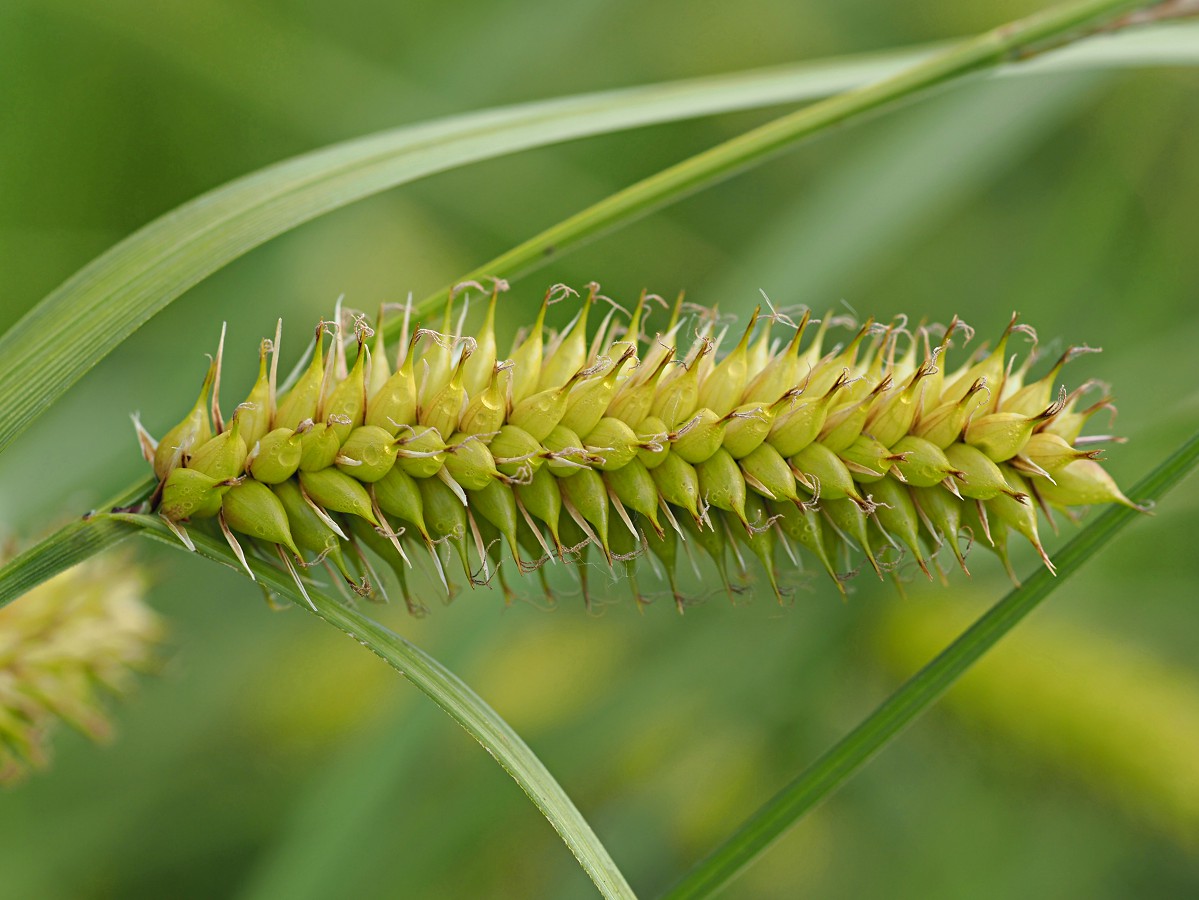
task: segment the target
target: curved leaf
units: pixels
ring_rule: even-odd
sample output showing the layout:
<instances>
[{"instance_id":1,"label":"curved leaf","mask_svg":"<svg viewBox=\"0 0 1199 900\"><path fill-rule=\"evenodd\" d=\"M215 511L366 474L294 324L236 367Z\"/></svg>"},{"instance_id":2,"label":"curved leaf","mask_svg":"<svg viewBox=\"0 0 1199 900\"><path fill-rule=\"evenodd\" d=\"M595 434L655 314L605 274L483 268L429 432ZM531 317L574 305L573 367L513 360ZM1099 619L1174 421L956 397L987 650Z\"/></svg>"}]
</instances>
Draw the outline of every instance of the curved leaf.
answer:
<instances>
[{"instance_id":1,"label":"curved leaf","mask_svg":"<svg viewBox=\"0 0 1199 900\"><path fill-rule=\"evenodd\" d=\"M284 571L251 557L248 562L261 584L332 625L377 655L434 701L486 749L525 792L550 823L606 898L634 898L633 892L583 816L537 756L503 718L458 677L418 647L338 599L312 587L306 588L313 605L308 605ZM185 549L158 517L129 514L102 514L95 516L95 525L139 531L178 549ZM191 536L199 554L243 572L242 567L225 542L194 531Z\"/></svg>"},{"instance_id":2,"label":"curved leaf","mask_svg":"<svg viewBox=\"0 0 1199 900\"><path fill-rule=\"evenodd\" d=\"M796 822L846 782L918 716L930 707L984 654L1125 527L1142 515L1129 507L1113 506L1100 515L1054 556L1058 576L1043 567L996 604L935 659L902 686L858 726L755 813L734 835L709 855L666 895L669 900L697 900L719 891L762 854ZM1130 491L1130 495L1143 503L1157 501L1199 465L1199 434L1195 435Z\"/></svg>"},{"instance_id":3,"label":"curved leaf","mask_svg":"<svg viewBox=\"0 0 1199 900\"><path fill-rule=\"evenodd\" d=\"M39 303L0 339L0 452L52 402L145 321L193 285L251 249L315 217L382 190L461 165L551 143L657 123L820 97L892 75L933 52L917 50L886 55L813 62L789 67L566 98L479 112L392 130L341 143L270 166L211 191L153 221L94 260ZM1199 31L1176 26L1092 41L1037 62L1037 66L1087 66L1195 62ZM631 208L607 204L603 221L575 218L499 259L491 271L519 269L554 240L560 250L575 231L584 236L646 212L644 198ZM680 184L656 184L678 196L701 185L692 179ZM1133 4L1107 2L1096 6L1125 7ZM1024 64L1010 72L1036 71Z\"/></svg>"},{"instance_id":4,"label":"curved leaf","mask_svg":"<svg viewBox=\"0 0 1199 900\"><path fill-rule=\"evenodd\" d=\"M0 341L6 365L0 372L0 451L33 417L147 318L206 275L255 246L319 214L404 181L462 163L570 137L767 102L730 81L724 85L743 105L712 105L712 79L676 86L554 101L471 115L368 137L287 161L213 191L147 226L89 265L37 306ZM526 242L487 266L490 275L530 268L550 248L559 250L755 163L801 139L928 88L1036 48L1139 5L1131 0L1081 0L967 41L889 79L778 120L645 180ZM333 600L315 593L318 615L369 646L439 703L498 759L546 815L606 896L631 896L631 892L577 810L521 740L458 679L404 640ZM166 528L156 519L122 515L101 515L69 527L3 569L0 604L27 586L125 536L133 526L163 537ZM279 572L260 566L258 576L282 594L293 591ZM212 540L200 548L214 558L230 563L231 554ZM54 348L43 347L48 334L55 334Z\"/></svg>"}]
</instances>

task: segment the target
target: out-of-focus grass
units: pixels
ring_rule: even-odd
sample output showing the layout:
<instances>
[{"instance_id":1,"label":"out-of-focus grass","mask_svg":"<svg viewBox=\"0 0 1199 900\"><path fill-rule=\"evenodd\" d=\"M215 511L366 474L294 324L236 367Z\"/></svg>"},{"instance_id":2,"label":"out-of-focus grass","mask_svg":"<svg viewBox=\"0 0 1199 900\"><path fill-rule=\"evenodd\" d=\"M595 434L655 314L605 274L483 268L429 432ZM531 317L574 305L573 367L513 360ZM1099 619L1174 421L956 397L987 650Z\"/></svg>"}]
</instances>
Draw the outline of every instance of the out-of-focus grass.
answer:
<instances>
[{"instance_id":1,"label":"out-of-focus grass","mask_svg":"<svg viewBox=\"0 0 1199 900\"><path fill-rule=\"evenodd\" d=\"M981 86L934 98L816 143L590 246L513 292L503 323L511 335L545 282L598 280L619 300L644 287L747 313L763 287L775 302L944 319L954 312L992 333L1018 308L1045 340L1104 346L1068 377L1110 379L1122 408L1109 466L1126 485L1191 432L1197 415L1194 212L1199 203L1197 72L1178 70ZM166 6L18 2L1 7L0 252L2 328L93 255L160 212L232 176L331 139L483 105L946 38L1007 19L1039 4L923 2L885 9L858 3L614 4L400 7L273 3ZM393 896L592 896L590 885L533 807L460 730L360 648L296 615L267 613L254 588L230 572L146 549L159 574L154 604L171 618L175 651L165 674L118 711L119 740L103 750L63 735L54 770L0 797L0 892L25 897ZM586 616L566 574L555 574L563 603L553 614L476 590L419 622L391 609L382 616L460 673L520 729L585 812L635 885L652 896L870 709L896 684L873 635L905 601L860 578L846 606L821 587L780 610L763 594L734 609L718 593L680 619L664 601L638 615L629 602ZM359 204L274 241L205 282L143 329L12 446L0 464L0 524L23 534L80 511L143 473L124 413L135 408L160 432L194 393L222 319L229 319L228 395L252 380L257 342L281 312L296 335L340 294L361 307L425 292L594 199L760 120L743 113L542 150L449 174ZM1050 744L1012 744L956 716L937 716L916 727L737 883L737 896L906 897L1116 897L1196 893L1194 850L1120 812L1109 783L1062 775ZM1069 651L1078 630L1100 629L1195 678L1198 490L1187 485L1054 596ZM1005 590L996 565L975 554L970 593L992 598Z\"/></svg>"},{"instance_id":2,"label":"out-of-focus grass","mask_svg":"<svg viewBox=\"0 0 1199 900\"><path fill-rule=\"evenodd\" d=\"M969 673L947 696L948 710L999 744L1005 742L1034 761L1052 766L1066 778L1085 783L1098 798L1106 798L1192 849L1199 849L1199 719L1199 681L1186 666L1168 662L1130 640L1051 620L1038 620L1011 637L1003 646ZM899 675L912 671L962 631L981 604L921 596L917 602L895 607L880 619L879 656Z\"/></svg>"}]
</instances>

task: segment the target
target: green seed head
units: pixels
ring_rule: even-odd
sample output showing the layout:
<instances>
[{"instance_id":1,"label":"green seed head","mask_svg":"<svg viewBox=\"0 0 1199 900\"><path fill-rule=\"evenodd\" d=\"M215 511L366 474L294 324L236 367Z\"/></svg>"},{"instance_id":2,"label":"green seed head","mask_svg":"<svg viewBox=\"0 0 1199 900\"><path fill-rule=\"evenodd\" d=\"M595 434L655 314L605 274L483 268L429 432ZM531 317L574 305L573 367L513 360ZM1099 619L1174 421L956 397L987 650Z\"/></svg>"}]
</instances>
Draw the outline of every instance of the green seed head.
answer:
<instances>
[{"instance_id":1,"label":"green seed head","mask_svg":"<svg viewBox=\"0 0 1199 900\"><path fill-rule=\"evenodd\" d=\"M947 491L937 487L930 486L923 488L909 488L910 492L919 512L927 521L926 528L939 543L947 545L963 570L968 574L964 553L959 543L959 538L963 529L963 503Z\"/></svg>"},{"instance_id":2,"label":"green seed head","mask_svg":"<svg viewBox=\"0 0 1199 900\"><path fill-rule=\"evenodd\" d=\"M877 556L871 529L871 519L861 505L847 498L820 501L820 508L834 528L856 544L863 553L875 573L881 578L883 574L883 567ZM832 532L823 539L825 544L831 543Z\"/></svg>"},{"instance_id":3,"label":"green seed head","mask_svg":"<svg viewBox=\"0 0 1199 900\"><path fill-rule=\"evenodd\" d=\"M512 352L511 359L513 364L512 391L512 403L519 403L532 394L536 392L540 377L543 358L543 336L545 315L550 302L563 286L556 285L547 291L537 316L525 340Z\"/></svg>"},{"instance_id":4,"label":"green seed head","mask_svg":"<svg viewBox=\"0 0 1199 900\"><path fill-rule=\"evenodd\" d=\"M585 373L581 370L569 379L564 385L539 391L516 404L509 417L509 423L520 427L539 441L544 440L548 435L562 420L566 412L571 387Z\"/></svg>"},{"instance_id":5,"label":"green seed head","mask_svg":"<svg viewBox=\"0 0 1199 900\"><path fill-rule=\"evenodd\" d=\"M793 391L787 393L772 405L765 407L753 404L743 404L728 414L728 425L721 445L736 459L741 459L756 450L766 439L779 415L787 410L797 394Z\"/></svg>"},{"instance_id":6,"label":"green seed head","mask_svg":"<svg viewBox=\"0 0 1199 900\"><path fill-rule=\"evenodd\" d=\"M987 386L984 379L977 379L960 399L945 401L918 419L912 432L944 449L959 439L967 422L974 413L987 403Z\"/></svg>"},{"instance_id":7,"label":"green seed head","mask_svg":"<svg viewBox=\"0 0 1199 900\"><path fill-rule=\"evenodd\" d=\"M1056 472L1053 481L1038 485L1037 489L1042 499L1059 506L1076 506L1115 503L1135 509L1141 509L1125 496L1110 476L1097 461L1090 459L1081 459L1070 463Z\"/></svg>"},{"instance_id":8,"label":"green seed head","mask_svg":"<svg viewBox=\"0 0 1199 900\"><path fill-rule=\"evenodd\" d=\"M495 527L506 540L514 561L523 568L518 535L520 520L514 492L497 480L490 480L480 489L469 492L468 507L478 515Z\"/></svg>"},{"instance_id":9,"label":"green seed head","mask_svg":"<svg viewBox=\"0 0 1199 900\"><path fill-rule=\"evenodd\" d=\"M635 433L640 442L637 457L646 468L651 470L662 464L669 455L671 450L671 436L663 422L651 416L647 416L642 420L640 425L636 427Z\"/></svg>"},{"instance_id":10,"label":"green seed head","mask_svg":"<svg viewBox=\"0 0 1199 900\"><path fill-rule=\"evenodd\" d=\"M931 578L921 543L921 521L912 496L903 486L891 479L884 479L871 485L871 499L876 505L873 512L875 520L884 533L901 542L911 554L913 559L924 573Z\"/></svg>"},{"instance_id":11,"label":"green seed head","mask_svg":"<svg viewBox=\"0 0 1199 900\"><path fill-rule=\"evenodd\" d=\"M529 513L548 527L553 542L558 549L558 555L561 556L562 547L559 535L559 523L562 513L562 504L561 481L553 476L546 466L536 472L528 483L516 487L517 499Z\"/></svg>"},{"instance_id":12,"label":"green seed head","mask_svg":"<svg viewBox=\"0 0 1199 900\"><path fill-rule=\"evenodd\" d=\"M618 387L606 413L611 416L622 420L634 427L638 425L650 414L659 382L672 361L674 349L660 354L653 369L649 369L649 359L642 360L635 371Z\"/></svg>"},{"instance_id":13,"label":"green seed head","mask_svg":"<svg viewBox=\"0 0 1199 900\"><path fill-rule=\"evenodd\" d=\"M886 476L894 463L898 461L895 455L880 442L865 434L858 436L852 444L840 451L839 456L850 470L853 477L859 484L876 482Z\"/></svg>"},{"instance_id":14,"label":"green seed head","mask_svg":"<svg viewBox=\"0 0 1199 900\"><path fill-rule=\"evenodd\" d=\"M161 479L157 508L183 539L187 528L221 530L240 555L240 539L325 561L360 594L376 589L367 553L384 558L414 611L423 607L408 591L431 573L453 595L445 564L454 558L468 585L497 579L509 601L517 591L508 574L538 570L544 592L549 562L579 562L579 582L588 603L595 593L588 572L609 570L644 604L655 594L639 560L648 557L677 608L687 605L687 569L696 565L700 585L715 571L730 597L749 578L782 599L793 587L792 563L829 573L838 592L858 569L886 575L907 559L929 573L948 556L964 569L971 545L993 551L1009 567L1008 538L1027 540L1052 569L1039 533L1038 512L1101 503L1131 504L1096 460L1098 438L1079 435L1110 398L1084 404L1090 383L1068 394L1057 380L1066 363L1087 348L1069 350L1040 378L1032 361L1009 361L1010 336L1025 329L1012 321L992 350L945 365L972 333L955 318L942 337L934 326L855 324L846 341L834 336L845 322L825 315L809 342L807 312L795 323L779 312L737 330L677 302L665 327L649 340L641 333L651 304L644 294L624 327L615 306L595 324L596 284L561 335L544 334L546 306L572 292L557 285L547 294L530 334L519 339L509 362L496 360L497 285L474 334L456 333L469 318L448 304L439 331L409 330L406 308L394 367L387 365L387 342L359 320L357 354L348 368L342 341L324 355L325 324L318 327L311 358L276 404L274 341L261 345L258 378L226 429L208 398L219 378L219 354L192 412L158 444L141 432L141 446ZM688 334L696 337L681 362L675 349Z\"/></svg>"},{"instance_id":15,"label":"green seed head","mask_svg":"<svg viewBox=\"0 0 1199 900\"><path fill-rule=\"evenodd\" d=\"M931 374L932 362L917 369L903 388L872 404L865 427L866 431L886 446L891 446L908 434L916 418L920 413L925 390L924 379Z\"/></svg>"},{"instance_id":16,"label":"green seed head","mask_svg":"<svg viewBox=\"0 0 1199 900\"><path fill-rule=\"evenodd\" d=\"M718 509L733 513L742 523L746 522L745 504L746 490L745 481L736 462L728 452L722 448L717 450L712 457L696 467L700 485L700 492L704 502Z\"/></svg>"},{"instance_id":17,"label":"green seed head","mask_svg":"<svg viewBox=\"0 0 1199 900\"><path fill-rule=\"evenodd\" d=\"M790 463L799 483L817 499L832 499L849 498L864 504L863 498L845 461L818 442L813 442L791 458Z\"/></svg>"},{"instance_id":18,"label":"green seed head","mask_svg":"<svg viewBox=\"0 0 1199 900\"><path fill-rule=\"evenodd\" d=\"M445 308L443 323L440 332L426 331L430 339L424 344L420 357L416 363L418 378L418 402L421 407L426 407L448 382L454 368L453 303L454 292L452 292Z\"/></svg>"},{"instance_id":19,"label":"green seed head","mask_svg":"<svg viewBox=\"0 0 1199 900\"><path fill-rule=\"evenodd\" d=\"M999 412L972 418L966 426L963 435L965 442L976 447L995 462L1002 462L1010 459L1023 449L1032 435L1034 428L1043 417L1028 417L1017 413Z\"/></svg>"},{"instance_id":20,"label":"green seed head","mask_svg":"<svg viewBox=\"0 0 1199 900\"><path fill-rule=\"evenodd\" d=\"M791 456L799 452L816 440L823 428L828 416L830 408L837 398L838 393L851 381L844 369L823 395L816 399L803 402L798 400L774 420L768 438L783 456ZM803 394L810 396L806 389Z\"/></svg>"},{"instance_id":21,"label":"green seed head","mask_svg":"<svg viewBox=\"0 0 1199 900\"><path fill-rule=\"evenodd\" d=\"M669 428L676 428L694 414L697 408L699 392L698 379L703 359L712 352L714 345L710 339L703 337L698 341L682 373L668 380L663 379L655 395L651 408L652 414L664 422Z\"/></svg>"},{"instance_id":22,"label":"green seed head","mask_svg":"<svg viewBox=\"0 0 1199 900\"><path fill-rule=\"evenodd\" d=\"M426 521L433 540L450 544L460 561L466 578L471 580L471 568L466 549L466 541L469 527L466 505L445 482L437 478L425 478L418 481Z\"/></svg>"},{"instance_id":23,"label":"green seed head","mask_svg":"<svg viewBox=\"0 0 1199 900\"><path fill-rule=\"evenodd\" d=\"M1023 448L1019 451L1020 457L1049 474L1053 474L1076 460L1087 459L1096 459L1101 452L1097 450L1089 451L1077 449L1060 436L1047 431L1035 433L1029 437Z\"/></svg>"},{"instance_id":24,"label":"green seed head","mask_svg":"<svg viewBox=\"0 0 1199 900\"><path fill-rule=\"evenodd\" d=\"M1003 473L995 462L979 449L965 443L955 443L945 448L946 457L957 472L961 473L957 478L962 496L979 500L989 500L1000 494L1006 494L1013 497L1023 496L1005 480Z\"/></svg>"},{"instance_id":25,"label":"green seed head","mask_svg":"<svg viewBox=\"0 0 1199 900\"><path fill-rule=\"evenodd\" d=\"M622 370L627 362L634 357L634 348L629 348L607 373L597 375L580 382L568 396L566 412L560 422L561 425L577 433L588 434L605 414L610 404Z\"/></svg>"},{"instance_id":26,"label":"green seed head","mask_svg":"<svg viewBox=\"0 0 1199 900\"><path fill-rule=\"evenodd\" d=\"M530 475L542 465L544 452L550 445L544 444L524 429L512 424L508 424L501 427L489 444L489 448L498 470L503 474L510 477L521 477L522 470ZM549 433L545 438L548 442Z\"/></svg>"},{"instance_id":27,"label":"green seed head","mask_svg":"<svg viewBox=\"0 0 1199 900\"><path fill-rule=\"evenodd\" d=\"M659 495L654 480L644 465L634 458L621 468L604 472L603 477L605 483L626 508L641 514L648 520L657 534L661 535L662 528L658 521L658 509Z\"/></svg>"},{"instance_id":28,"label":"green seed head","mask_svg":"<svg viewBox=\"0 0 1199 900\"><path fill-rule=\"evenodd\" d=\"M368 360L367 387L367 402L378 395L391 376L392 372L388 362L384 338L384 308L381 306L376 322L375 341Z\"/></svg>"},{"instance_id":29,"label":"green seed head","mask_svg":"<svg viewBox=\"0 0 1199 900\"><path fill-rule=\"evenodd\" d=\"M829 576L842 597L846 596L844 581L846 576L839 572L835 562L841 542L836 532L819 513L811 509L798 510L794 505L776 503L771 505L773 512L780 517L779 522L780 530L795 542L798 546L816 558ZM868 542L861 543L869 559L873 562ZM879 572L876 564L875 571Z\"/></svg>"},{"instance_id":30,"label":"green seed head","mask_svg":"<svg viewBox=\"0 0 1199 900\"><path fill-rule=\"evenodd\" d=\"M974 386L980 381L990 385L1002 385L1007 362L1006 355L1006 345L1012 334L1018 331L1033 334L1027 327L1017 325L1018 315L1013 315L1008 326L993 350L977 363L963 367L962 371L946 376L946 383L941 392L940 399L942 403L961 401L975 390ZM984 398L988 408L984 411L994 411L992 398ZM998 401L998 393L993 399Z\"/></svg>"},{"instance_id":31,"label":"green seed head","mask_svg":"<svg viewBox=\"0 0 1199 900\"><path fill-rule=\"evenodd\" d=\"M772 517L766 506L766 501L753 492L746 496L746 519L748 523L746 531L733 529L734 538L742 543L758 560L774 595L781 605L786 602L778 580L776 561L776 531L774 527L777 517Z\"/></svg>"},{"instance_id":32,"label":"green seed head","mask_svg":"<svg viewBox=\"0 0 1199 900\"><path fill-rule=\"evenodd\" d=\"M588 468L580 472L577 476L560 481L559 486L561 492L563 505L573 519L576 515L592 529L605 555L610 558L609 531L611 508L607 490L600 473L594 469Z\"/></svg>"},{"instance_id":33,"label":"green seed head","mask_svg":"<svg viewBox=\"0 0 1199 900\"><path fill-rule=\"evenodd\" d=\"M874 402L890 388L891 382L889 376L880 381L866 396L853 399L829 412L818 440L834 453L839 453L851 446L861 435ZM866 384L864 380L857 384Z\"/></svg>"},{"instance_id":34,"label":"green seed head","mask_svg":"<svg viewBox=\"0 0 1199 900\"><path fill-rule=\"evenodd\" d=\"M751 381L744 398L747 402L758 403L769 403L800 384L803 379L799 351L803 337L810 320L810 311L805 309L790 342L776 355L769 359L760 370L750 370Z\"/></svg>"}]
</instances>

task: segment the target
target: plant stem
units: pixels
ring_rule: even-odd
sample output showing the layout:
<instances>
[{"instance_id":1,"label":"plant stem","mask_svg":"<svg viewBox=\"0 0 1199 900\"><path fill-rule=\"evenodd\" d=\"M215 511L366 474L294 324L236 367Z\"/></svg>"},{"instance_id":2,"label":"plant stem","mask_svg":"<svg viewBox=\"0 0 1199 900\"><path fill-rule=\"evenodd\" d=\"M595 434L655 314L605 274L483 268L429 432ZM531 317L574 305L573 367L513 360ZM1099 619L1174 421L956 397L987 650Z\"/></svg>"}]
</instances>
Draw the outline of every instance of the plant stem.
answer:
<instances>
[{"instance_id":1,"label":"plant stem","mask_svg":"<svg viewBox=\"0 0 1199 900\"><path fill-rule=\"evenodd\" d=\"M249 556L248 563L260 583L334 626L381 658L440 706L490 753L550 822L604 897L631 900L635 895L582 814L532 750L504 719L455 674L415 645L351 607L311 585L306 588L313 604L306 603L285 571ZM118 513L97 515L100 524L139 531L179 550L185 549L158 516ZM243 572L241 565L224 542L197 530L190 534L199 554Z\"/></svg>"},{"instance_id":2,"label":"plant stem","mask_svg":"<svg viewBox=\"0 0 1199 900\"><path fill-rule=\"evenodd\" d=\"M893 105L968 74L1009 61L1022 60L1089 35L1135 9L1151 5L1142 0L1083 0L1057 6L959 43L892 76L837 95L781 117L691 157L614 194L542 232L468 273L460 281L499 278L513 279L543 266L553 259L616 226L625 225L661 207L721 181L834 126ZM422 300L417 309L423 314L448 300L453 284ZM394 338L402 323L392 321L385 329L386 338Z\"/></svg>"},{"instance_id":3,"label":"plant stem","mask_svg":"<svg viewBox=\"0 0 1199 900\"><path fill-rule=\"evenodd\" d=\"M924 51L911 51L897 55L817 61L781 68L570 97L472 113L368 135L285 160L229 182L166 213L106 251L41 300L0 338L0 453L78 379L148 319L207 276L262 243L316 217L367 196L437 172L547 144L663 122L809 99L858 82ZM619 211L608 207L600 221L565 223L478 269L475 276L532 271L550 248L555 255L583 239L620 224ZM1028 45L1014 44L1012 48L1026 54L1036 49L1033 31L1067 41L1072 24L1098 23L1134 3L1080 3L1024 32ZM1176 37L1167 53L1152 48L1142 55L1105 57L1101 47L1092 61L1102 65L1177 60L1181 42ZM665 194L626 206L631 216L641 215L671 198ZM692 191L718 180L714 177L681 184L681 190ZM753 163L757 157L721 170L723 176ZM794 139L811 136L823 125L798 130ZM1073 56L1067 65L1087 64L1086 54ZM855 111L849 110L828 124L851 119Z\"/></svg>"},{"instance_id":4,"label":"plant stem","mask_svg":"<svg viewBox=\"0 0 1199 900\"><path fill-rule=\"evenodd\" d=\"M118 522L106 516L80 518L70 523L0 567L0 608L57 574L101 552L138 531L124 523ZM154 479L146 479L125 491L99 508L107 510L144 499L154 489Z\"/></svg>"},{"instance_id":5,"label":"plant stem","mask_svg":"<svg viewBox=\"0 0 1199 900\"><path fill-rule=\"evenodd\" d=\"M710 896L734 878L772 845L783 833L850 778L953 685L966 670L1140 513L1120 505L1106 510L1055 556L1057 578L1043 567L995 605L935 659L902 686L872 714L754 814L731 838L712 852L666 895L667 900L691 900ZM1157 501L1199 464L1199 434L1195 435L1129 492L1141 502Z\"/></svg>"}]
</instances>

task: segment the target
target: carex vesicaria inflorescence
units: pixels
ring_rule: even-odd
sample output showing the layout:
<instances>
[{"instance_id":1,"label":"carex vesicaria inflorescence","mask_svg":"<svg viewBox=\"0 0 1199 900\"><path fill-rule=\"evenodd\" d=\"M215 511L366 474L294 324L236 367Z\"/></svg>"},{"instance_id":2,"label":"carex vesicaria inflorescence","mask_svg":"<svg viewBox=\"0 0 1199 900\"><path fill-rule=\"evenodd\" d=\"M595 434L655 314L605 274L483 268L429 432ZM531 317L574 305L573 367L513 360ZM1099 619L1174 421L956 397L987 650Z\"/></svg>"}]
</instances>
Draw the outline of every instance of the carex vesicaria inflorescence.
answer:
<instances>
[{"instance_id":1,"label":"carex vesicaria inflorescence","mask_svg":"<svg viewBox=\"0 0 1199 900\"><path fill-rule=\"evenodd\" d=\"M430 566L442 588L499 578L511 598L510 572L541 574L549 561L577 561L585 595L588 564L612 570L644 602L638 558L645 554L682 609L679 569L709 566L732 594L756 567L781 600L803 566L826 571L839 591L850 573L866 567L882 576L908 560L928 575L944 558L963 567L971 544L994 550L1009 569L1007 543L1013 533L1029 541L1052 570L1038 534L1038 513L1112 501L1131 505L1096 459L1103 436L1080 436L1086 422L1112 398L1083 402L1095 382L1068 393L1058 380L1064 365L1089 347L1071 347L1038 379L1029 374L1037 353L1010 357L1012 335L1036 336L1014 316L993 347L949 361L950 349L970 341L971 329L956 318L946 326L864 322L756 311L742 330L709 311L643 294L629 314L590 285L581 298L559 284L548 290L534 322L501 359L495 333L498 281L479 330L467 337L448 303L440 330L410 326L407 306L394 351L361 315L317 326L309 360L286 390L277 389L278 338L261 343L259 379L226 421L216 401L221 354L214 360L194 409L157 443L139 429L144 452L160 481L156 510L187 543L186 523L214 520L241 559L245 545L274 552L304 586L299 571L322 562L362 595L384 590L371 558L389 563L411 609L424 609L410 569ZM547 306L566 298L581 305L560 333L544 328ZM660 306L669 320L652 329L650 313Z\"/></svg>"}]
</instances>

